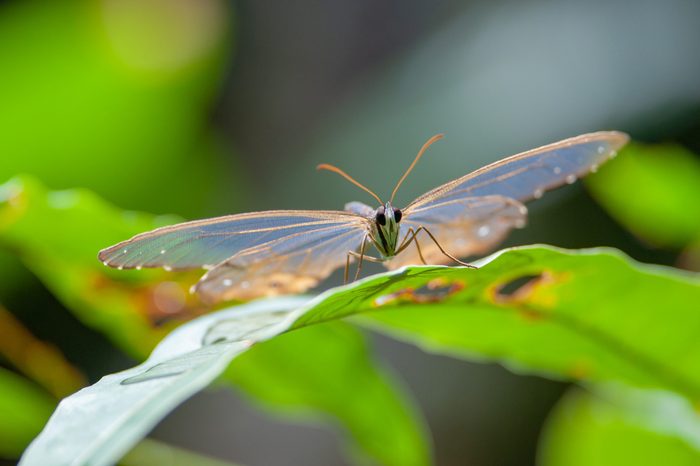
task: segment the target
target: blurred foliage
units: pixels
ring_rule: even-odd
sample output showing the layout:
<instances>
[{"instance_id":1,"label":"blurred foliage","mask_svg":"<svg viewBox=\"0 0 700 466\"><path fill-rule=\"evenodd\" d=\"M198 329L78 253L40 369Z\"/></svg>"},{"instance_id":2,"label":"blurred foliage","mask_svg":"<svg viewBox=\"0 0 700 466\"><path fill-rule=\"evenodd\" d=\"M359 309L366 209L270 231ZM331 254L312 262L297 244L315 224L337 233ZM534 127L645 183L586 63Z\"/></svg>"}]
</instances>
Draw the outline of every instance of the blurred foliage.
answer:
<instances>
[{"instance_id":1,"label":"blurred foliage","mask_svg":"<svg viewBox=\"0 0 700 466\"><path fill-rule=\"evenodd\" d=\"M644 145L635 142L622 150L622 155L609 162L603 171L585 180L595 198L622 224L641 239L657 247L680 249L700 241L700 203L694 201L700 198L700 162L696 156L682 147L667 145Z\"/></svg>"},{"instance_id":2,"label":"blurred foliage","mask_svg":"<svg viewBox=\"0 0 700 466\"><path fill-rule=\"evenodd\" d=\"M96 251L121 239L173 220L173 217L157 218L150 215L119 211L87 190L48 191L33 177L16 178L0 187L0 243L12 249L55 295L85 323L107 335L125 351L136 357L144 357L174 324L157 326L173 310L177 313L198 313L198 308L187 297L186 286L171 282L173 287L180 286L180 292L164 289L162 282L169 279L163 272L148 271L142 274L123 274L116 280L114 271L109 270L96 260ZM162 296L168 292L174 297Z\"/></svg>"},{"instance_id":3,"label":"blurred foliage","mask_svg":"<svg viewBox=\"0 0 700 466\"><path fill-rule=\"evenodd\" d=\"M146 466L150 465L177 466L237 466L232 463L210 458L200 454L149 439L144 439L119 462L119 466Z\"/></svg>"},{"instance_id":4,"label":"blurred foliage","mask_svg":"<svg viewBox=\"0 0 700 466\"><path fill-rule=\"evenodd\" d=\"M0 367L0 457L17 457L31 440L39 433L49 417L55 406L55 401L51 396L28 380Z\"/></svg>"},{"instance_id":5,"label":"blurred foliage","mask_svg":"<svg viewBox=\"0 0 700 466\"><path fill-rule=\"evenodd\" d=\"M37 339L12 313L0 306L0 355L17 369L31 379L35 381L54 397L59 398L66 396L76 391L86 383L84 376L66 360L62 353L55 347Z\"/></svg>"},{"instance_id":6,"label":"blurred foliage","mask_svg":"<svg viewBox=\"0 0 700 466\"><path fill-rule=\"evenodd\" d=\"M542 436L539 457L539 466L614 466L624 464L643 466L668 465L688 466L700 463L700 417L688 401L666 392L636 390L619 386L603 386L591 391L575 388L563 398L550 417Z\"/></svg>"},{"instance_id":7,"label":"blurred foliage","mask_svg":"<svg viewBox=\"0 0 700 466\"><path fill-rule=\"evenodd\" d=\"M54 188L81 186L99 190L105 196L124 205L135 205L155 211L168 211L177 205L182 214L201 213L200 204L212 200L223 184L216 156L217 148L206 126L206 116L219 80L219 71L225 63L231 32L227 22L228 9L222 1L204 0L198 6L189 2L143 2L118 0L55 2L32 1L4 3L0 21L0 77L0 100L3 104L0 120L3 136L0 140L0 154L5 154L0 169L0 179L6 179L18 173L32 173ZM176 181L183 172L188 174L187 190ZM163 180L156 183L159 195L153 196L154 179Z\"/></svg>"},{"instance_id":8,"label":"blurred foliage","mask_svg":"<svg viewBox=\"0 0 700 466\"><path fill-rule=\"evenodd\" d=\"M285 413L297 419L318 413L323 413L341 421L341 426L349 431L357 446L351 445L353 456L360 458L369 456L386 465L410 465L429 464L429 451L418 413L383 367L376 364L362 334L350 325L334 322L284 334L255 346L234 361L227 372L227 377L251 396L275 411Z\"/></svg>"}]
</instances>

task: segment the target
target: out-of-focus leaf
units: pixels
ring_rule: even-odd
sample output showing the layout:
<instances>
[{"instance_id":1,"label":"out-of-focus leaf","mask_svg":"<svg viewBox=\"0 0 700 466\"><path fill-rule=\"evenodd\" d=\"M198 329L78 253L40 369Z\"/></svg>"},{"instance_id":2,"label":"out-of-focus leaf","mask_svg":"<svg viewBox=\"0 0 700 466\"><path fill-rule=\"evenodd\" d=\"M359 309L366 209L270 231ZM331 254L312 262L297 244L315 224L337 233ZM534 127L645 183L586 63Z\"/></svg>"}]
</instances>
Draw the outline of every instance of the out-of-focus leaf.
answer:
<instances>
[{"instance_id":1,"label":"out-of-focus leaf","mask_svg":"<svg viewBox=\"0 0 700 466\"><path fill-rule=\"evenodd\" d=\"M236 466L232 463L226 462L208 457L207 456L150 439L144 439L119 461L119 466L154 466L158 465L165 466Z\"/></svg>"},{"instance_id":2,"label":"out-of-focus leaf","mask_svg":"<svg viewBox=\"0 0 700 466\"><path fill-rule=\"evenodd\" d=\"M561 400L548 420L541 439L538 465L543 466L615 466L625 464L640 466L654 466L662 464L669 466L688 466L700 463L700 417L687 400L668 392L632 389L621 386L596 387L590 392L575 388Z\"/></svg>"},{"instance_id":3,"label":"out-of-focus leaf","mask_svg":"<svg viewBox=\"0 0 700 466\"><path fill-rule=\"evenodd\" d=\"M3 243L16 248L20 254L70 262L99 269L101 265L97 259L97 251L137 233L180 220L173 216L161 217L135 212L125 212L116 208L86 189L74 189L58 191L50 191L32 176L19 176L0 186L0 232Z\"/></svg>"},{"instance_id":4,"label":"out-of-focus leaf","mask_svg":"<svg viewBox=\"0 0 700 466\"><path fill-rule=\"evenodd\" d=\"M49 191L34 178L25 176L16 178L0 186L0 244L13 249L53 293L86 324L103 332L127 352L137 357L144 357L173 326L173 322L158 327L159 320L194 315L202 312L195 299L187 293L187 288L196 278L187 274L184 282L176 281L184 275L153 271L130 272L111 270L99 263L96 253L102 248L141 232L175 221L175 217L156 217L146 214L118 210L88 190Z\"/></svg>"},{"instance_id":5,"label":"out-of-focus leaf","mask_svg":"<svg viewBox=\"0 0 700 466\"><path fill-rule=\"evenodd\" d=\"M363 320L379 329L437 352L466 358L496 360L520 370L575 380L617 380L636 385L674 390L697 402L700 394L699 346L695 331L700 325L696 304L700 297L699 277L668 268L639 265L613 250L590 250L573 252L538 246L508 250L485 259L479 269L440 267L410 267L378 275L328 291L304 304L302 298L264 300L202 317L179 328L163 341L145 364L106 378L62 401L49 423L27 453L23 464L37 464L60 453L77 462L55 464L106 464L119 457L171 409L211 381L237 356L253 344L287 331L364 312L368 318Z\"/></svg>"},{"instance_id":6,"label":"out-of-focus leaf","mask_svg":"<svg viewBox=\"0 0 700 466\"><path fill-rule=\"evenodd\" d=\"M230 45L230 7L222 0L171 3L107 0L58 3L31 0L3 5L0 21L0 74L2 78L0 123L3 133L0 143L0 180L21 173L31 173L55 188L87 186L120 203L156 211L170 211L175 205L182 214L195 214L219 199L223 186L237 184L223 182L220 151L209 150L211 136L207 127L212 95L216 92ZM187 178L187 186L172 180Z\"/></svg>"},{"instance_id":7,"label":"out-of-focus leaf","mask_svg":"<svg viewBox=\"0 0 700 466\"><path fill-rule=\"evenodd\" d=\"M62 353L55 347L38 339L27 329L6 309L0 305L0 355L11 363L20 371L35 381L56 398L60 398L73 392L85 384L85 380L82 374L66 360Z\"/></svg>"},{"instance_id":8,"label":"out-of-focus leaf","mask_svg":"<svg viewBox=\"0 0 700 466\"><path fill-rule=\"evenodd\" d=\"M588 186L596 199L621 223L639 237L655 245L669 247L682 247L700 239L700 202L694 202L700 198L700 163L694 155L681 147L673 146L646 146L639 144L631 144L624 148L621 156L607 164L605 170L587 179Z\"/></svg>"},{"instance_id":9,"label":"out-of-focus leaf","mask_svg":"<svg viewBox=\"0 0 700 466\"><path fill-rule=\"evenodd\" d=\"M306 328L284 334L255 346L235 360L224 376L257 400L272 408L275 413L280 411L293 416L311 416L318 417L318 413L329 414L340 421L355 443L350 445L355 456L372 458L386 465L416 465L429 463L429 448L426 444L424 431L417 421L418 415L393 381L375 365L362 334L347 324L335 322Z\"/></svg>"},{"instance_id":10,"label":"out-of-focus leaf","mask_svg":"<svg viewBox=\"0 0 700 466\"><path fill-rule=\"evenodd\" d=\"M31 440L40 432L42 427L46 422L55 406L55 400L45 392L29 381L15 374L0 367L0 457L11 458L18 457Z\"/></svg>"}]
</instances>

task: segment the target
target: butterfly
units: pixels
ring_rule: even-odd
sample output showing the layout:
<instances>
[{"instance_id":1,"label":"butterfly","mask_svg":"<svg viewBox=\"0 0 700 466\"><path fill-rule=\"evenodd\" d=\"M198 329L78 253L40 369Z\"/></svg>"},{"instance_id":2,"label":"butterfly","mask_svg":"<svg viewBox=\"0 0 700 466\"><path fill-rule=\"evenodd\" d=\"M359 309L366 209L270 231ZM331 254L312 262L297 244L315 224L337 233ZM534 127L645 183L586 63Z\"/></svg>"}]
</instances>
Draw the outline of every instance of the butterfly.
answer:
<instances>
[{"instance_id":1,"label":"butterfly","mask_svg":"<svg viewBox=\"0 0 700 466\"><path fill-rule=\"evenodd\" d=\"M208 270L192 288L205 302L212 304L226 300L245 300L264 296L299 293L315 286L337 269L344 266L346 282L350 263L358 260L356 279L363 260L382 262L389 270L412 264L467 264L457 258L485 253L501 242L510 230L525 226L527 211L524 202L542 197L543 193L596 171L601 164L613 157L628 140L628 135L615 131L603 131L573 137L500 160L431 190L401 209L392 204L396 192L428 147L443 136L438 134L426 142L394 188L389 201L384 202L373 192L336 167L322 163L317 168L335 172L371 195L380 204L376 209L359 202L349 202L343 211L286 210L245 213L183 223L146 232L99 252L98 257L105 265L122 269L161 267L166 270L203 268ZM368 248L373 246L379 253L379 257L368 256Z\"/></svg>"}]
</instances>

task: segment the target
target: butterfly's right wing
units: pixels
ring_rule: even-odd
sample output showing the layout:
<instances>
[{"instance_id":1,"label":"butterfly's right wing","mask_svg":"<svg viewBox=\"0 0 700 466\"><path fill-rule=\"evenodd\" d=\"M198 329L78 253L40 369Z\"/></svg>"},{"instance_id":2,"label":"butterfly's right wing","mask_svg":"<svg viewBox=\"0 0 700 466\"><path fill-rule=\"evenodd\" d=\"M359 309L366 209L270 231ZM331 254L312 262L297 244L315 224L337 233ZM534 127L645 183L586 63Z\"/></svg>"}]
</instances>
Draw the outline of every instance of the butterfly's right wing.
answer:
<instances>
[{"instance_id":1,"label":"butterfly's right wing","mask_svg":"<svg viewBox=\"0 0 700 466\"><path fill-rule=\"evenodd\" d=\"M348 260L353 261L348 251L357 251L367 236L366 224L360 223L356 225L344 225L286 236L245 250L223 261L204 275L193 289L205 301L211 303L232 299L247 300L262 296L271 296L300 293L316 285L338 268L346 266Z\"/></svg>"},{"instance_id":2,"label":"butterfly's right wing","mask_svg":"<svg viewBox=\"0 0 700 466\"><path fill-rule=\"evenodd\" d=\"M501 242L512 228L519 228L525 225L527 213L526 206L515 200L504 196L492 195L488 196L453 199L442 202L436 202L426 207L417 207L406 214L400 224L399 245L405 240L411 229L417 232L420 227L427 228L438 241L445 251L456 257L465 257L485 253ZM421 231L416 236L423 257L428 264L447 264L454 262L438 248L433 240L425 231ZM384 263L387 268L393 269L406 265L416 265L422 263L415 244L411 244L406 249L390 260Z\"/></svg>"}]
</instances>

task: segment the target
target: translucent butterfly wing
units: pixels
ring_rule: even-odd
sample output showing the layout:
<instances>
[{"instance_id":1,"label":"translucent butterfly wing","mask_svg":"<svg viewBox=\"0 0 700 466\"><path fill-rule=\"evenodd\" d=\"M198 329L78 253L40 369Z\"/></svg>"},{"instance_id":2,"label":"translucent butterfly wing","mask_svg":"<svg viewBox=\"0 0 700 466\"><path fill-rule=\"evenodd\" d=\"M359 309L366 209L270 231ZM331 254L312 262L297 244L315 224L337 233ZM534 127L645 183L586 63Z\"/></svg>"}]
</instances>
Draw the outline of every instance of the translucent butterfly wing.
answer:
<instances>
[{"instance_id":1,"label":"translucent butterfly wing","mask_svg":"<svg viewBox=\"0 0 700 466\"><path fill-rule=\"evenodd\" d=\"M162 267L168 270L188 269L201 267L210 268L245 250L252 251L257 247L287 238L283 244L292 251L299 248L318 232L337 235L353 232L358 247L366 230L367 219L351 213L330 211L269 211L235 215L196 221L160 228L134 237L100 252L98 257L107 265L119 268L145 268ZM248 258L255 258L254 253L249 253ZM283 250L277 249L277 254L284 254Z\"/></svg>"},{"instance_id":2,"label":"translucent butterfly wing","mask_svg":"<svg viewBox=\"0 0 700 466\"><path fill-rule=\"evenodd\" d=\"M541 196L544 192L574 181L592 171L609 159L628 141L628 136L623 133L611 131L586 134L548 145L506 158L438 187L419 197L403 210L402 239L407 234L409 226L415 229L421 226L428 228L446 251L457 257L465 257L486 252L500 242L512 228L524 226L527 210L521 203ZM432 264L449 263L450 259L445 256L426 233L419 233L418 238L425 261ZM388 268L395 268L403 265L420 263L417 249L413 245L385 264Z\"/></svg>"},{"instance_id":3,"label":"translucent butterfly wing","mask_svg":"<svg viewBox=\"0 0 700 466\"><path fill-rule=\"evenodd\" d=\"M298 293L315 286L338 268L346 265L348 251L357 251L366 235L366 229L348 226L323 229L302 233L299 237L287 236L243 251L222 262L204 275L193 289L207 302L235 299L244 300L262 296L271 296L283 294Z\"/></svg>"},{"instance_id":4,"label":"translucent butterfly wing","mask_svg":"<svg viewBox=\"0 0 700 466\"><path fill-rule=\"evenodd\" d=\"M419 197L404 210L407 215L414 209L435 205L449 200L480 196L497 195L508 197L523 202L535 198L539 198L544 192L574 181L592 171L609 159L628 141L628 136L621 132L610 131L587 134L571 138L512 156L489 165L437 188Z\"/></svg>"},{"instance_id":5,"label":"translucent butterfly wing","mask_svg":"<svg viewBox=\"0 0 700 466\"><path fill-rule=\"evenodd\" d=\"M427 228L439 242L444 249L456 257L464 257L485 253L501 241L512 228L525 226L527 210L520 202L503 196L493 196L453 199L413 209L402 219L399 245L404 241L411 228L416 232L420 226ZM447 264L453 261L443 254L432 239L423 231L418 233L417 238L423 257L428 264ZM402 252L385 263L386 268L392 269L411 264L422 264L416 245L412 244Z\"/></svg>"}]
</instances>

